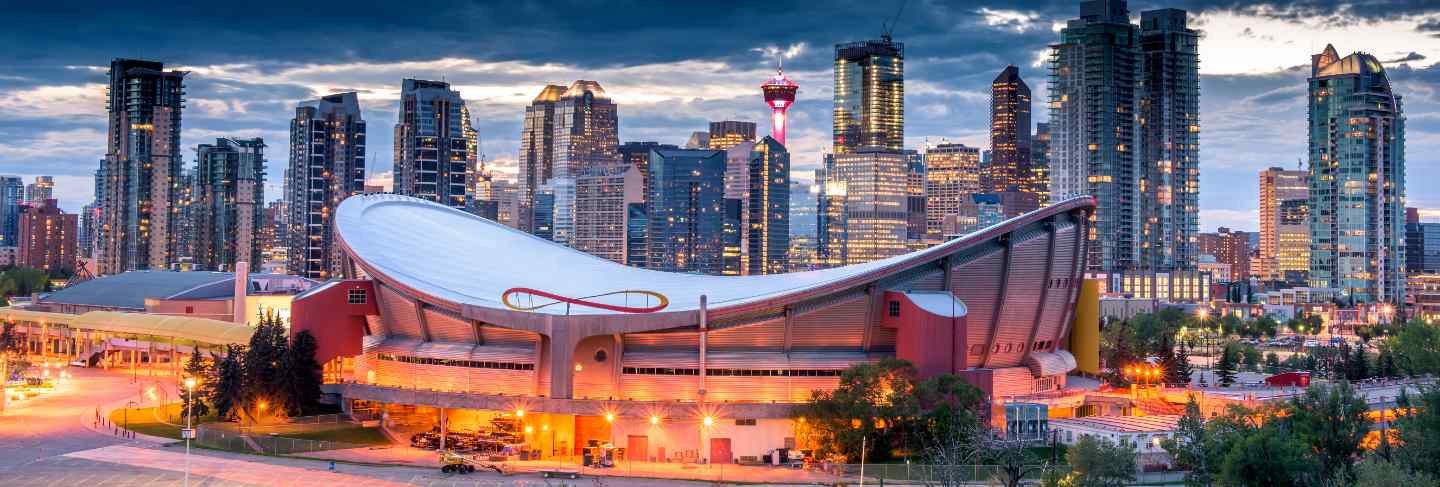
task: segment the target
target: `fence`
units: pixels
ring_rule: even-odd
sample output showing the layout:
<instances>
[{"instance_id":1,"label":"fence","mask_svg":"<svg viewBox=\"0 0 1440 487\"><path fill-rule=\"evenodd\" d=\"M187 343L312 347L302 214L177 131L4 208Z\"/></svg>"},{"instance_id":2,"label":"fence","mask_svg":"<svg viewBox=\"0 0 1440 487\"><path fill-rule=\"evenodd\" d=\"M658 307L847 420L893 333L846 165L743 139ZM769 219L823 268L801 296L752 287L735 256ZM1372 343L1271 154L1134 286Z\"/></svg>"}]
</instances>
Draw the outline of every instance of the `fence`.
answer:
<instances>
[{"instance_id":1,"label":"fence","mask_svg":"<svg viewBox=\"0 0 1440 487\"><path fill-rule=\"evenodd\" d=\"M819 485L859 485L862 478L860 464L818 464L804 468L727 464L662 463L619 460L610 468L582 468L569 461L520 462L525 469L545 469L578 470L581 475L590 476L644 477L699 481L757 483L773 483ZM1003 477L1002 467L995 465L930 465L918 464L868 464L863 467L864 485L948 486L967 485L991 485ZM1023 483L1032 485L1039 482L1048 470L1062 476L1071 472L1067 464L1057 466L1028 465L1023 468ZM1183 479L1182 472L1136 472L1135 483L1173 483Z\"/></svg>"},{"instance_id":2,"label":"fence","mask_svg":"<svg viewBox=\"0 0 1440 487\"><path fill-rule=\"evenodd\" d=\"M267 455L282 455L351 448L362 448L366 446L332 441L302 439L279 436L275 434L259 435L242 434L238 431L201 425L197 429L195 441L199 445L211 448L234 451L255 452Z\"/></svg>"}]
</instances>

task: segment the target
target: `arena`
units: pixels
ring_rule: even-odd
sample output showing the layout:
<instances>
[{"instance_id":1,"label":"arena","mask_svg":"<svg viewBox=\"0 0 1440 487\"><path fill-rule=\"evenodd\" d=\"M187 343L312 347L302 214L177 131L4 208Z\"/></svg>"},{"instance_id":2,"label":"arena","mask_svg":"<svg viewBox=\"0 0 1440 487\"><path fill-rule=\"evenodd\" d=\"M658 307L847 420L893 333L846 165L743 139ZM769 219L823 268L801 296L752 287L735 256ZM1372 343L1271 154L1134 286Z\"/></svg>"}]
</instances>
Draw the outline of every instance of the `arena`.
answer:
<instances>
[{"instance_id":1,"label":"arena","mask_svg":"<svg viewBox=\"0 0 1440 487\"><path fill-rule=\"evenodd\" d=\"M997 407L1005 398L1061 389L1076 360L1066 349L1082 271L1093 199L1070 199L926 250L869 263L801 273L730 277L667 273L628 267L582 253L469 214L426 201L394 195L368 195L345 199L334 216L339 243L348 257L354 279L326 283L294 298L292 331L309 330L317 336L329 378L349 380L327 386L349 410L379 410L393 431L479 431L510 424L540 456L573 455L586 445L610 442L637 459L726 463L796 444L797 421L791 419L790 406L836 384L840 371L853 364L895 357L911 360L923 376L957 373L986 392Z\"/></svg>"}]
</instances>

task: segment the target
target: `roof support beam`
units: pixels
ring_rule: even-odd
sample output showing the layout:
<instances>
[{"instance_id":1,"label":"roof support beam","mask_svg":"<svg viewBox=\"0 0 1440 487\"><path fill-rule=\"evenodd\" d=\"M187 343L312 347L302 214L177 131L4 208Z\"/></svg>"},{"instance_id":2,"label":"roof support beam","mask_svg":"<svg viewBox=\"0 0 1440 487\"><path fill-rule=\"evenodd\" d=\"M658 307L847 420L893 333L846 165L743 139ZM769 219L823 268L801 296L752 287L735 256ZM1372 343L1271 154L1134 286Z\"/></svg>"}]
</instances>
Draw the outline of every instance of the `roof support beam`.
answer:
<instances>
[{"instance_id":1,"label":"roof support beam","mask_svg":"<svg viewBox=\"0 0 1440 487\"><path fill-rule=\"evenodd\" d=\"M1008 296L1009 275L1013 259L1013 233L1007 233L999 237L1004 253L998 292L989 326L989 336L981 363L981 368L989 368L1000 328L1000 322L1005 302Z\"/></svg>"},{"instance_id":2,"label":"roof support beam","mask_svg":"<svg viewBox=\"0 0 1440 487\"><path fill-rule=\"evenodd\" d=\"M1034 346L1042 321L1049 292L1052 287L1053 271L1058 238L1056 226L1052 220L1044 225L1047 231L1047 241L1046 262L1043 281L1038 300L1035 305L1035 313L1028 339L1025 345L1027 354L1034 351Z\"/></svg>"}]
</instances>

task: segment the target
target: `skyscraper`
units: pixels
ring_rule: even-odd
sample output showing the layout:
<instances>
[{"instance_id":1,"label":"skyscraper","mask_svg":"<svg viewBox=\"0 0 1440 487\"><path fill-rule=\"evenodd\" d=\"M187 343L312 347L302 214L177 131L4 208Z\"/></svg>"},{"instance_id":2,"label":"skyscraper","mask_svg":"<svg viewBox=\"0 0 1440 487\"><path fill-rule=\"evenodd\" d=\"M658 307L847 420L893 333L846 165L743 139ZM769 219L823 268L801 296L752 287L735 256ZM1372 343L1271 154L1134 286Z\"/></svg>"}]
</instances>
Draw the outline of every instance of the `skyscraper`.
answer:
<instances>
[{"instance_id":1,"label":"skyscraper","mask_svg":"<svg viewBox=\"0 0 1440 487\"><path fill-rule=\"evenodd\" d=\"M906 158L906 201L907 223L907 245L913 250L919 250L928 246L927 239L927 204L925 191L927 174L925 155L913 149L906 149L901 152Z\"/></svg>"},{"instance_id":2,"label":"skyscraper","mask_svg":"<svg viewBox=\"0 0 1440 487\"><path fill-rule=\"evenodd\" d=\"M726 260L725 275L742 275L748 271L749 243L744 234L749 225L749 218L751 214L749 210L751 186L751 159L757 144L753 141L745 141L734 145L726 150L726 168L724 184L725 211L726 221L724 256ZM712 145L716 140L712 137Z\"/></svg>"},{"instance_id":3,"label":"skyscraper","mask_svg":"<svg viewBox=\"0 0 1440 487\"><path fill-rule=\"evenodd\" d=\"M1041 206L1052 200L1051 195L1049 162L1050 142L1050 123L1036 123L1035 132L1031 141L1031 170L1034 182L1033 187L1036 192L1036 198Z\"/></svg>"},{"instance_id":4,"label":"skyscraper","mask_svg":"<svg viewBox=\"0 0 1440 487\"><path fill-rule=\"evenodd\" d=\"M567 89L560 85L546 85L526 109L522 129L519 151L517 189L520 205L517 221L517 229L534 232L533 223L534 200L537 189L554 176L554 144L555 106Z\"/></svg>"},{"instance_id":5,"label":"skyscraper","mask_svg":"<svg viewBox=\"0 0 1440 487\"><path fill-rule=\"evenodd\" d=\"M367 124L363 118L356 92L329 95L300 103L290 124L290 153L285 185L287 219L287 269L292 274L315 279L325 279L344 276L343 261L340 250L335 244L332 219L336 208L343 199L365 191Z\"/></svg>"},{"instance_id":6,"label":"skyscraper","mask_svg":"<svg viewBox=\"0 0 1440 487\"><path fill-rule=\"evenodd\" d=\"M909 157L899 152L865 150L843 154L835 154L832 181L844 182L843 210L845 223L844 265L864 263L906 253L909 249L908 244L909 229L908 188Z\"/></svg>"},{"instance_id":7,"label":"skyscraper","mask_svg":"<svg viewBox=\"0 0 1440 487\"><path fill-rule=\"evenodd\" d=\"M20 217L17 262L18 266L44 270L54 274L60 274L74 271L77 259L76 250L77 215L64 213L57 206L56 200L48 198L35 205L25 207Z\"/></svg>"},{"instance_id":8,"label":"skyscraper","mask_svg":"<svg viewBox=\"0 0 1440 487\"><path fill-rule=\"evenodd\" d=\"M846 246L848 235L848 222L845 202L847 194L847 183L840 179L836 171L834 154L824 154L824 165L816 171L816 180L819 187L817 197L817 220L816 263L819 268L827 268L845 265L847 261Z\"/></svg>"},{"instance_id":9,"label":"skyscraper","mask_svg":"<svg viewBox=\"0 0 1440 487\"><path fill-rule=\"evenodd\" d=\"M469 208L467 200L467 178L474 174L477 156L471 152L473 131L466 113L465 104L458 91L451 90L448 82L411 79L404 79L402 85L399 118L395 127L393 192L437 202L455 208L465 210Z\"/></svg>"},{"instance_id":10,"label":"skyscraper","mask_svg":"<svg viewBox=\"0 0 1440 487\"><path fill-rule=\"evenodd\" d=\"M264 142L261 138L247 139L218 138L214 144L200 144L197 149L191 209L194 237L193 257L196 267L201 270L220 270L233 271L237 262L247 262L258 268L262 262L259 232L262 225L265 173Z\"/></svg>"},{"instance_id":11,"label":"skyscraper","mask_svg":"<svg viewBox=\"0 0 1440 487\"><path fill-rule=\"evenodd\" d=\"M183 82L186 72L165 70L162 62L123 59L114 59L109 69L107 152L104 165L107 181L101 216L97 269L98 274L110 274L139 269L166 268L176 252L176 239L172 227L177 210L175 189L182 171L180 147L181 119L184 96Z\"/></svg>"},{"instance_id":12,"label":"skyscraper","mask_svg":"<svg viewBox=\"0 0 1440 487\"><path fill-rule=\"evenodd\" d=\"M745 142L754 142L756 138L756 124L753 122L728 120L709 123L709 149L718 150L725 150Z\"/></svg>"},{"instance_id":13,"label":"skyscraper","mask_svg":"<svg viewBox=\"0 0 1440 487\"><path fill-rule=\"evenodd\" d=\"M799 86L785 76L782 69L777 67L777 74L761 86L762 91L765 102L772 110L771 120L772 124L771 137L782 145L786 145L787 110L794 103Z\"/></svg>"},{"instance_id":14,"label":"skyscraper","mask_svg":"<svg viewBox=\"0 0 1440 487\"><path fill-rule=\"evenodd\" d=\"M834 68L833 149L836 155L851 153L862 149L900 151L904 146L904 45L895 42L887 35L882 35L881 39L835 45Z\"/></svg>"},{"instance_id":15,"label":"skyscraper","mask_svg":"<svg viewBox=\"0 0 1440 487\"><path fill-rule=\"evenodd\" d=\"M1259 223L1258 268L1252 270L1253 274L1263 279L1274 280L1290 280L1286 274L1308 274L1309 263L1308 186L1309 172L1301 170L1288 170L1278 167L1271 167L1259 173Z\"/></svg>"},{"instance_id":16,"label":"skyscraper","mask_svg":"<svg viewBox=\"0 0 1440 487\"><path fill-rule=\"evenodd\" d=\"M940 240L943 236L942 229L945 217L959 212L962 204L971 195L981 192L979 176L980 154L978 148L969 147L956 143L943 143L926 149L926 171L925 186L926 234L930 240Z\"/></svg>"},{"instance_id":17,"label":"skyscraper","mask_svg":"<svg viewBox=\"0 0 1440 487\"><path fill-rule=\"evenodd\" d=\"M1312 56L1312 74L1309 80L1309 185L1311 250L1309 279L1312 286L1333 288L1357 303L1374 302L1403 303L1406 283L1403 246L1404 230L1404 120L1400 96L1394 94L1382 64L1373 56L1359 51L1341 59L1332 45L1327 45L1322 53Z\"/></svg>"},{"instance_id":18,"label":"skyscraper","mask_svg":"<svg viewBox=\"0 0 1440 487\"><path fill-rule=\"evenodd\" d=\"M26 185L25 192L25 200L28 205L33 206L41 206L48 200L53 198L54 181L52 176L41 175L43 176L36 176L33 183Z\"/></svg>"},{"instance_id":19,"label":"skyscraper","mask_svg":"<svg viewBox=\"0 0 1440 487\"><path fill-rule=\"evenodd\" d=\"M790 223L790 157L783 144L772 137L767 136L754 145L748 167L747 217L743 232L746 243L746 275L783 273L789 271Z\"/></svg>"},{"instance_id":20,"label":"skyscraper","mask_svg":"<svg viewBox=\"0 0 1440 487\"><path fill-rule=\"evenodd\" d=\"M1141 12L1140 45L1143 70L1138 109L1141 155L1139 162L1142 169L1140 183L1141 205L1145 211L1140 216L1140 267L1157 270L1192 269L1198 255L1194 239L1199 230L1199 117L1198 32L1187 27L1187 12L1175 8ZM1238 267L1248 268L1248 262Z\"/></svg>"},{"instance_id":21,"label":"skyscraper","mask_svg":"<svg viewBox=\"0 0 1440 487\"><path fill-rule=\"evenodd\" d=\"M1195 260L1194 234L1198 231L1198 63L1195 32L1186 27L1186 12L1170 9L1142 12L1143 28L1130 23L1125 0L1082 0L1080 17L1069 21L1061 33L1061 42L1050 47L1050 133L1049 168L1051 200L1078 195L1092 195L1098 202L1088 253L1091 270L1112 273L1128 271L1150 272L1192 268Z\"/></svg>"},{"instance_id":22,"label":"skyscraper","mask_svg":"<svg viewBox=\"0 0 1440 487\"><path fill-rule=\"evenodd\" d=\"M1409 274L1440 274L1440 223L1422 222L1417 208L1406 208L1406 269Z\"/></svg>"},{"instance_id":23,"label":"skyscraper","mask_svg":"<svg viewBox=\"0 0 1440 487\"><path fill-rule=\"evenodd\" d=\"M17 246L21 211L24 205L24 183L20 177L12 176L0 176L0 247L12 247Z\"/></svg>"},{"instance_id":24,"label":"skyscraper","mask_svg":"<svg viewBox=\"0 0 1440 487\"><path fill-rule=\"evenodd\" d=\"M652 141L632 141L620 145L618 149L622 161L640 170L644 186L643 197L648 198L650 191L649 169L650 151L654 149L680 149L680 147L672 144L663 144Z\"/></svg>"},{"instance_id":25,"label":"skyscraper","mask_svg":"<svg viewBox=\"0 0 1440 487\"><path fill-rule=\"evenodd\" d=\"M658 149L651 152L651 189L648 217L649 222L647 268L676 272L692 272L717 275L722 273L724 266L723 254L725 217L724 178L726 170L726 152L717 150Z\"/></svg>"},{"instance_id":26,"label":"skyscraper","mask_svg":"<svg viewBox=\"0 0 1440 487\"><path fill-rule=\"evenodd\" d=\"M1031 168L1031 90L1020 76L1018 67L1011 65L1004 68L991 83L991 117L990 134L992 157L984 176L986 192L997 193L1008 191L1039 192L1038 185Z\"/></svg>"},{"instance_id":27,"label":"skyscraper","mask_svg":"<svg viewBox=\"0 0 1440 487\"><path fill-rule=\"evenodd\" d=\"M790 191L790 249L788 255L791 271L813 270L817 264L816 259L818 232L817 228L818 188L817 184L792 180Z\"/></svg>"},{"instance_id":28,"label":"skyscraper","mask_svg":"<svg viewBox=\"0 0 1440 487\"><path fill-rule=\"evenodd\" d=\"M574 179L585 167L620 163L617 107L597 81L576 80L555 103L553 139L553 177L544 183L550 183L555 194L552 240L567 245L573 245L575 210Z\"/></svg>"},{"instance_id":29,"label":"skyscraper","mask_svg":"<svg viewBox=\"0 0 1440 487\"><path fill-rule=\"evenodd\" d=\"M629 223L631 204L644 204L642 175L636 167L622 163L584 167L576 177L575 192L575 230L573 247L578 250L622 264L627 263L630 242Z\"/></svg>"}]
</instances>

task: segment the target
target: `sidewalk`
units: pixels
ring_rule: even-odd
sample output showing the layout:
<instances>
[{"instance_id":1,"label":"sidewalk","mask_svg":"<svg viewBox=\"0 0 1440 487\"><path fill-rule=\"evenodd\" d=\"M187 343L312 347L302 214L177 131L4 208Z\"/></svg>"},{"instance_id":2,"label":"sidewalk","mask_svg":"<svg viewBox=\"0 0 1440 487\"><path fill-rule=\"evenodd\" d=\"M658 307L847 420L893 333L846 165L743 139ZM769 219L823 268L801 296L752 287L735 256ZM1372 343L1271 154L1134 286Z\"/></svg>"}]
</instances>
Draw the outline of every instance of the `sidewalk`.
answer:
<instances>
[{"instance_id":1,"label":"sidewalk","mask_svg":"<svg viewBox=\"0 0 1440 487\"><path fill-rule=\"evenodd\" d=\"M752 466L729 464L711 464L669 463L638 461L621 461L613 468L584 468L579 466L574 456L563 460L510 461L503 463L516 474L538 473L549 470L578 471L585 476L628 478L660 478L669 479L774 484L806 484L829 483L845 479L818 471L767 466ZM439 468L439 456L438 452L403 446L363 448L306 453L304 457L361 463ZM848 478L848 482L853 483L859 479Z\"/></svg>"}]
</instances>

